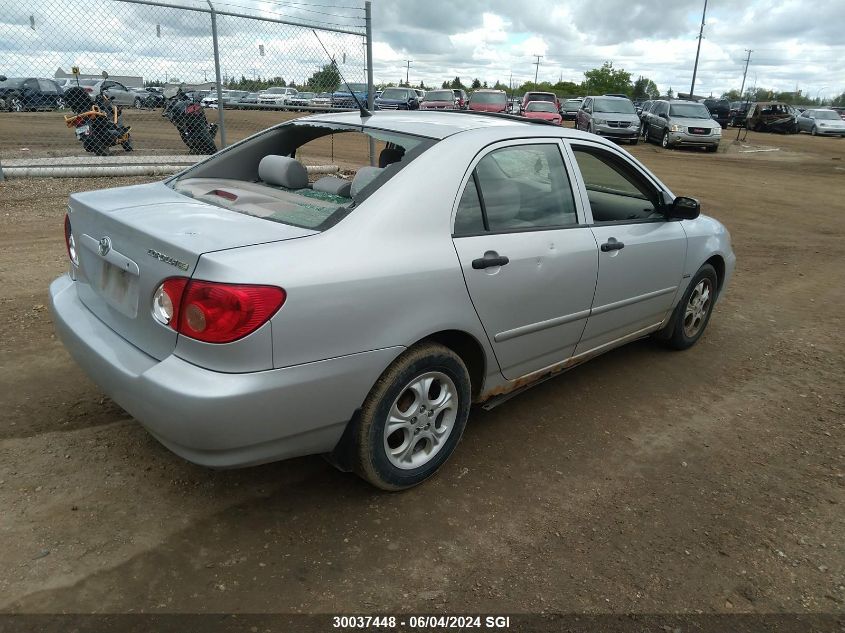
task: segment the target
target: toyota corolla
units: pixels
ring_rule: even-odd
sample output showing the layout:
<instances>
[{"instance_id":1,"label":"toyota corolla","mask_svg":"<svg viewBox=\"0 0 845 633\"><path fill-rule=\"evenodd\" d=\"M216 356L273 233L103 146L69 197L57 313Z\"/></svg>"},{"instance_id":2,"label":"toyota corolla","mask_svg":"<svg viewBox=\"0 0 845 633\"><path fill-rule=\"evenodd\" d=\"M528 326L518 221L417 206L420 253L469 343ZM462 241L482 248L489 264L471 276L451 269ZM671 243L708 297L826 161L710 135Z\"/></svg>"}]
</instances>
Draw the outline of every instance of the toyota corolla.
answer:
<instances>
[{"instance_id":1,"label":"toyota corolla","mask_svg":"<svg viewBox=\"0 0 845 633\"><path fill-rule=\"evenodd\" d=\"M429 477L450 457L461 437L473 403L491 407L529 386L630 341L651 336L678 350L698 342L736 263L726 227L701 213L696 199L676 195L630 154L598 136L512 117L432 112L379 112L363 118L357 113L334 113L292 120L246 139L163 182L73 194L64 225L70 268L49 287L56 330L75 359L101 388L171 450L189 460L212 467L244 466L309 454L326 454L333 463L386 490L410 487ZM377 144L376 165L361 165L353 179L311 176L301 160L343 134L365 135Z\"/></svg>"}]
</instances>

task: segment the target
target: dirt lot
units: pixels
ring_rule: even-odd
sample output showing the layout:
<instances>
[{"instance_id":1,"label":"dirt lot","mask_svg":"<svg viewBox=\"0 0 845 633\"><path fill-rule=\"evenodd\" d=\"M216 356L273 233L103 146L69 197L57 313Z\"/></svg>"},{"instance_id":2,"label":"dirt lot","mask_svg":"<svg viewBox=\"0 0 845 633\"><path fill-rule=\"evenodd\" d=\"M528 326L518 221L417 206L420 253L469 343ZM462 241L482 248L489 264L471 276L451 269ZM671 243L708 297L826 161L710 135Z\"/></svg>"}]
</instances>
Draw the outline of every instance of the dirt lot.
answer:
<instances>
[{"instance_id":1,"label":"dirt lot","mask_svg":"<svg viewBox=\"0 0 845 633\"><path fill-rule=\"evenodd\" d=\"M673 151L642 144L632 150L677 192L701 197L704 209L730 227L739 260L735 278L700 344L684 353L668 352L644 340L608 354L488 412L474 410L463 443L441 474L421 487L401 494L382 494L314 457L238 471L216 472L190 465L164 449L85 378L54 337L46 297L48 283L67 268L61 226L68 192L128 183L130 179L10 181L0 186L0 413L0 610L20 612L225 611L262 612L537 612L843 612L845 608L845 467L845 372L843 324L845 309L845 140L751 134L749 142L783 149L762 153ZM0 116L0 152L10 158L9 126L15 120Z\"/></svg>"}]
</instances>

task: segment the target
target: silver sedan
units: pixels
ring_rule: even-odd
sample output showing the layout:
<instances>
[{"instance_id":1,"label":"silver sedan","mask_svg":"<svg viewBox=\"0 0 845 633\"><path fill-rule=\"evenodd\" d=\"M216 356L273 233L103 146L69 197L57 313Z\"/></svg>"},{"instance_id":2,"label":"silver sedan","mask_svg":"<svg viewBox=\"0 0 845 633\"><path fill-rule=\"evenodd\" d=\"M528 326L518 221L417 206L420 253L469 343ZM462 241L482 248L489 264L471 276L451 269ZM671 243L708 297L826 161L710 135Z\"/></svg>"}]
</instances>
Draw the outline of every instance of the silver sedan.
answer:
<instances>
[{"instance_id":1,"label":"silver sedan","mask_svg":"<svg viewBox=\"0 0 845 633\"><path fill-rule=\"evenodd\" d=\"M807 109L797 118L798 130L808 132L814 135L834 135L845 136L845 123L836 111L828 109Z\"/></svg>"},{"instance_id":2,"label":"silver sedan","mask_svg":"<svg viewBox=\"0 0 845 633\"><path fill-rule=\"evenodd\" d=\"M652 173L622 149L594 135L513 118L424 112L334 113L292 120L243 141L164 182L73 194L64 226L70 270L49 287L56 330L75 359L100 387L170 449L193 462L213 467L243 466L309 454L326 454L340 469L354 471L378 487L395 490L412 486L432 475L456 449L474 402L491 408L525 388L627 342L649 335L675 349L687 349L699 340L736 264L727 229L701 213L696 199L676 196ZM381 145L377 166L360 166L352 181L331 175L314 180L296 156L318 155L328 136L365 135Z\"/></svg>"}]
</instances>

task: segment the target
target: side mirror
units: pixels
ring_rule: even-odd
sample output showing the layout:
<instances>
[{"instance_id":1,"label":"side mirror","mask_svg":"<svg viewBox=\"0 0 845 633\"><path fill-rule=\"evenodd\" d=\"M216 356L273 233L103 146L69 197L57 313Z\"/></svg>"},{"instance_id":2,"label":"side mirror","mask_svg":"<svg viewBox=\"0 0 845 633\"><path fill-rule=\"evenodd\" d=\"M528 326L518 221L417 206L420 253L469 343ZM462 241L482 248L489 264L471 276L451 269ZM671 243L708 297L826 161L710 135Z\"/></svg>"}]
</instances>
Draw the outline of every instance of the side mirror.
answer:
<instances>
[{"instance_id":1,"label":"side mirror","mask_svg":"<svg viewBox=\"0 0 845 633\"><path fill-rule=\"evenodd\" d=\"M678 196L674 200L668 210L668 218L674 218L691 220L697 218L700 214L700 204L698 200L694 198L682 196Z\"/></svg>"},{"instance_id":2,"label":"side mirror","mask_svg":"<svg viewBox=\"0 0 845 633\"><path fill-rule=\"evenodd\" d=\"M663 119L668 120L668 114L664 112L661 112L658 116Z\"/></svg>"},{"instance_id":3,"label":"side mirror","mask_svg":"<svg viewBox=\"0 0 845 633\"><path fill-rule=\"evenodd\" d=\"M3 82L7 80L7 77L4 75L0 75L0 82Z\"/></svg>"}]
</instances>

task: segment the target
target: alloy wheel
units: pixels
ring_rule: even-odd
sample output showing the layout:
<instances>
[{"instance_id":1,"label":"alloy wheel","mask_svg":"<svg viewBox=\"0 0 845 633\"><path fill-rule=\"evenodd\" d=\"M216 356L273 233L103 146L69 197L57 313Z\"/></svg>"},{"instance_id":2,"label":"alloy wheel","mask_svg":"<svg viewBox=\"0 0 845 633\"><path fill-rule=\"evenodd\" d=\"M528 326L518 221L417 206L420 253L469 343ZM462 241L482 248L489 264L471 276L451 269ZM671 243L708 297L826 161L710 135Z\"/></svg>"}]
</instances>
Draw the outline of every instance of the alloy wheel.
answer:
<instances>
[{"instance_id":1,"label":"alloy wheel","mask_svg":"<svg viewBox=\"0 0 845 633\"><path fill-rule=\"evenodd\" d=\"M454 427L458 412L458 392L454 381L444 373L434 371L425 373L415 378L404 387L392 405L384 429L383 440L385 455L393 466L405 470L417 468L430 462L446 443Z\"/></svg>"},{"instance_id":2,"label":"alloy wheel","mask_svg":"<svg viewBox=\"0 0 845 633\"><path fill-rule=\"evenodd\" d=\"M705 278L700 280L691 293L685 309L683 323L684 333L686 337L693 338L699 333L705 321L710 307L712 296L712 284L709 279Z\"/></svg>"}]
</instances>

